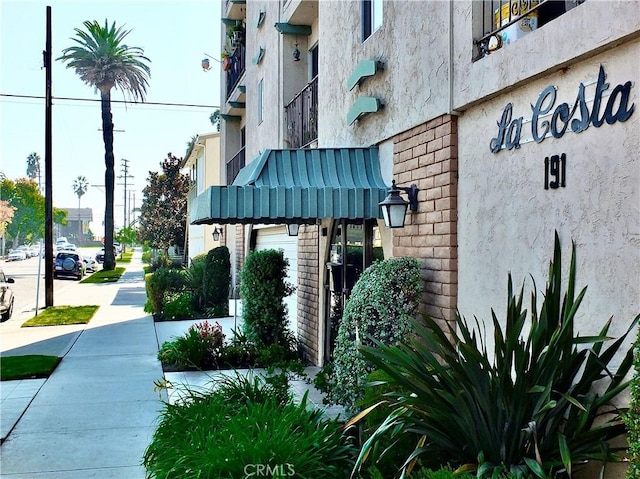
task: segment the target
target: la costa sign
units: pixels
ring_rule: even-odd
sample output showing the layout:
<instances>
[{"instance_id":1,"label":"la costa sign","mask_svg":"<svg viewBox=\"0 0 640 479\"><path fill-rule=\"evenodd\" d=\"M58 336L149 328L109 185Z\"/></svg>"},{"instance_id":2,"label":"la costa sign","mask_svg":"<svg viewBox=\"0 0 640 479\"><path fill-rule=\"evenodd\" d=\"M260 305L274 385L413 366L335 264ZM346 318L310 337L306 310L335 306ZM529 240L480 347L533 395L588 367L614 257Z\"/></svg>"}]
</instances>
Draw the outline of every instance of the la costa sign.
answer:
<instances>
[{"instance_id":1,"label":"la costa sign","mask_svg":"<svg viewBox=\"0 0 640 479\"><path fill-rule=\"evenodd\" d=\"M538 144L551 134L554 138L560 138L569 130L575 133L581 133L591 126L598 128L605 123L611 125L617 122L624 122L630 118L635 108L635 103L629 105L630 93L633 85L631 81L616 85L611 91L607 99L605 93L609 87L604 69L601 64L599 71L593 102L590 109L585 96L585 86L582 82L579 86L575 102L571 105L567 103L561 103L556 106L556 89L553 85L546 87L540 94L535 104L531 104L532 114L530 125L531 129L531 136ZM513 118L513 103L508 103L503 110L498 126L498 132L496 137L491 139L490 148L492 153L496 153L503 149L509 150L521 147L521 138L525 121L523 117Z\"/></svg>"}]
</instances>

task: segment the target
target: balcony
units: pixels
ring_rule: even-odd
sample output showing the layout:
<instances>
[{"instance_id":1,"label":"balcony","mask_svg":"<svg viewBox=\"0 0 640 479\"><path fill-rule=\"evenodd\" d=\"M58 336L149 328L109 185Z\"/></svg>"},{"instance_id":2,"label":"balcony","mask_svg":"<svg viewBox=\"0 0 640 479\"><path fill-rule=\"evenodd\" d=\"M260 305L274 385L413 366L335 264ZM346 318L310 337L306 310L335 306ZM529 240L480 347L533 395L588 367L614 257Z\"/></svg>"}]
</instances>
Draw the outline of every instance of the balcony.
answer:
<instances>
[{"instance_id":1,"label":"balcony","mask_svg":"<svg viewBox=\"0 0 640 479\"><path fill-rule=\"evenodd\" d=\"M316 76L302 91L297 94L289 104L285 106L285 118L287 129L285 136L285 143L288 148L302 148L309 147L311 143L317 140L318 136L317 118L318 110L318 77Z\"/></svg>"},{"instance_id":2,"label":"balcony","mask_svg":"<svg viewBox=\"0 0 640 479\"><path fill-rule=\"evenodd\" d=\"M539 28L584 2L586 0L484 0L481 4L481 20L482 34L474 43L477 48L477 53L474 59L478 59L512 43L518 39Z\"/></svg>"},{"instance_id":3,"label":"balcony","mask_svg":"<svg viewBox=\"0 0 640 479\"><path fill-rule=\"evenodd\" d=\"M235 49L229 59L230 64L226 72L226 99L228 99L238 84L245 71L246 48L244 44L240 44Z\"/></svg>"},{"instance_id":4,"label":"balcony","mask_svg":"<svg viewBox=\"0 0 640 479\"><path fill-rule=\"evenodd\" d=\"M241 169L245 166L245 149L243 146L234 157L227 161L226 166L226 184L231 185Z\"/></svg>"}]
</instances>

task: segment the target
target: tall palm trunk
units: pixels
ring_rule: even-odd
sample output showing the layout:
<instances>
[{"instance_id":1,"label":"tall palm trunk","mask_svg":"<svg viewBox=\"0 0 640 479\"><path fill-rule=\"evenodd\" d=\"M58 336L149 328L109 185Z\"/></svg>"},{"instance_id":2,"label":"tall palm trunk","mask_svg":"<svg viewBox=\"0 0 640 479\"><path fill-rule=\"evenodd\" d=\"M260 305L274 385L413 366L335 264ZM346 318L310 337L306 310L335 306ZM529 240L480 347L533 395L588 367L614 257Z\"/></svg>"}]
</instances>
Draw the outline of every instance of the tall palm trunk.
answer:
<instances>
[{"instance_id":1,"label":"tall palm trunk","mask_svg":"<svg viewBox=\"0 0 640 479\"><path fill-rule=\"evenodd\" d=\"M103 269L107 270L111 270L115 269L115 257L113 248L114 234L114 189L115 179L114 164L113 141L113 125L110 100L110 88L103 91L101 89L101 98L103 137L105 148L105 216L104 220L105 236L105 253Z\"/></svg>"}]
</instances>

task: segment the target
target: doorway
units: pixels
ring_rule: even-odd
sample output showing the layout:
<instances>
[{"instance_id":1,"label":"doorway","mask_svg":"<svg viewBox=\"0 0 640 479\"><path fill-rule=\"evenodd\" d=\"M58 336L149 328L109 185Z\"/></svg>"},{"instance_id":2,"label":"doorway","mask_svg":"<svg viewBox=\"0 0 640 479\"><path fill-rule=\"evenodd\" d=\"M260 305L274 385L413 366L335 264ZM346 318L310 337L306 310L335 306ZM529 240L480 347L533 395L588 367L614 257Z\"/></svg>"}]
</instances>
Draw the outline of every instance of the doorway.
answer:
<instances>
[{"instance_id":1,"label":"doorway","mask_svg":"<svg viewBox=\"0 0 640 479\"><path fill-rule=\"evenodd\" d=\"M324 359L325 363L331 360L344 308L353 288L363 271L375 261L384 259L382 245L379 228L376 220L347 220L343 219L334 221L325 263L327 271L325 277L325 316L324 320L325 330Z\"/></svg>"}]
</instances>

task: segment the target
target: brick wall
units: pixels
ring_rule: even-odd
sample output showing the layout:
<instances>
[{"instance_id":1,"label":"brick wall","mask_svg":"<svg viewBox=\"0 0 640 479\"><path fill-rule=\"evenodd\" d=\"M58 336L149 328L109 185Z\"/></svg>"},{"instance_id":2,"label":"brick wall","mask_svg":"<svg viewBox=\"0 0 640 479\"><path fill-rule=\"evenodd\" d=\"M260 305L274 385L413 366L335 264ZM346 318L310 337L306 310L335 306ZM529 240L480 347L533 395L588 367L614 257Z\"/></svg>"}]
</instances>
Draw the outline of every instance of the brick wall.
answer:
<instances>
[{"instance_id":1,"label":"brick wall","mask_svg":"<svg viewBox=\"0 0 640 479\"><path fill-rule=\"evenodd\" d=\"M408 186L415 183L420 190L418 196L418 212L408 212L404 228L393 230L393 253L395 257L404 256L417 258L421 261L424 281L424 291L420 309L435 319L451 321L455 318L457 300L457 117L446 115L423 124L396 136L394 140L394 163L393 174L398 186Z\"/></svg>"},{"instance_id":2,"label":"brick wall","mask_svg":"<svg viewBox=\"0 0 640 479\"><path fill-rule=\"evenodd\" d=\"M298 238L298 283L297 287L298 303L298 314L297 319L298 335L303 351L306 360L316 365L319 355L319 319L320 279L318 274L319 268L319 239L318 226L314 225L300 226Z\"/></svg>"}]
</instances>

